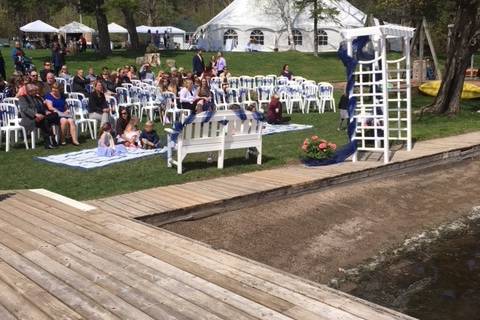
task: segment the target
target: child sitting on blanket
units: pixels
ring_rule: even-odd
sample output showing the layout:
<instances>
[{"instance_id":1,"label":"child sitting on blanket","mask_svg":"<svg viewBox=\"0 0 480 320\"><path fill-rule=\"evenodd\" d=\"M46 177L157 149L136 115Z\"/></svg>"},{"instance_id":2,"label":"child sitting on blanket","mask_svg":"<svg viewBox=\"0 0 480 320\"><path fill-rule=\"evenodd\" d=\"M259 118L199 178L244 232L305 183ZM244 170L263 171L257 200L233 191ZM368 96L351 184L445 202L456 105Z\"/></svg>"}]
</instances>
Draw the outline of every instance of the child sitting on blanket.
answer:
<instances>
[{"instance_id":1,"label":"child sitting on blanket","mask_svg":"<svg viewBox=\"0 0 480 320\"><path fill-rule=\"evenodd\" d=\"M151 121L147 121L145 125L143 130L140 135L140 141L143 149L156 149L161 147L161 145L159 137L153 127L153 122Z\"/></svg>"},{"instance_id":2,"label":"child sitting on blanket","mask_svg":"<svg viewBox=\"0 0 480 320\"><path fill-rule=\"evenodd\" d=\"M126 127L122 136L124 146L128 148L136 148L140 146L140 132L137 127L139 121L138 118L133 117L130 121Z\"/></svg>"},{"instance_id":3,"label":"child sitting on blanket","mask_svg":"<svg viewBox=\"0 0 480 320\"><path fill-rule=\"evenodd\" d=\"M116 155L121 155L127 152L123 145L115 145L114 140L112 134L112 128L111 124L107 122L101 128L100 133L100 137L98 141L97 156L103 156L110 157Z\"/></svg>"}]
</instances>

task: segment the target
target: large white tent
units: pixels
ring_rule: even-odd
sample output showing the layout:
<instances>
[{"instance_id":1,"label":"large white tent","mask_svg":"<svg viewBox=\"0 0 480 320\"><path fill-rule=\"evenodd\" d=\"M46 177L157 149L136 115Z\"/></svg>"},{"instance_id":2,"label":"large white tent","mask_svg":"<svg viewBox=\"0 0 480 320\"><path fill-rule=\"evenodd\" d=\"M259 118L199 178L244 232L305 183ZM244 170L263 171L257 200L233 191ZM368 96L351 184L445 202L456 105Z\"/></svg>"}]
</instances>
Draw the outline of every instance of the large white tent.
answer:
<instances>
[{"instance_id":1,"label":"large white tent","mask_svg":"<svg viewBox=\"0 0 480 320\"><path fill-rule=\"evenodd\" d=\"M289 49L287 29L281 18L268 9L268 0L234 0L231 4L208 22L197 29L196 34L198 41L197 46L205 50L236 51L245 51L249 45L251 37L255 37L257 41L255 49L261 51L272 51L276 49L284 51ZM326 5L337 9L339 13L334 19L322 20L318 23L319 35L319 51L324 52L337 50L342 38L339 31L346 28L364 27L367 15L345 0L325 0ZM293 23L295 50L312 53L314 40L313 21L308 6L305 10L293 9L294 15Z\"/></svg>"},{"instance_id":2,"label":"large white tent","mask_svg":"<svg viewBox=\"0 0 480 320\"><path fill-rule=\"evenodd\" d=\"M72 22L59 28L59 31L66 34L77 34L94 33L97 31L96 30L78 22L74 21Z\"/></svg>"},{"instance_id":3,"label":"large white tent","mask_svg":"<svg viewBox=\"0 0 480 320\"><path fill-rule=\"evenodd\" d=\"M40 20L37 20L20 27L20 30L24 32L37 33L58 33L59 31L58 29L52 26L51 26L44 22Z\"/></svg>"}]
</instances>

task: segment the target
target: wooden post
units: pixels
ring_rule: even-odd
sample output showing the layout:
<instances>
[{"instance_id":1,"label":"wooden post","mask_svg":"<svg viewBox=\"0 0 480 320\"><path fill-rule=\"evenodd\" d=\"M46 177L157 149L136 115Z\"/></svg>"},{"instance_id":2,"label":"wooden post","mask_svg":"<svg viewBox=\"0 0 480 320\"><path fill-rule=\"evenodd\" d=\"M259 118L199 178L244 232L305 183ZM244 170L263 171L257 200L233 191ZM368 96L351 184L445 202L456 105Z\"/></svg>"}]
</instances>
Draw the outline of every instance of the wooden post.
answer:
<instances>
[{"instance_id":1,"label":"wooden post","mask_svg":"<svg viewBox=\"0 0 480 320\"><path fill-rule=\"evenodd\" d=\"M424 60L424 56L425 38L425 30L423 22L420 28L419 41L419 58L420 60Z\"/></svg>"},{"instance_id":2,"label":"wooden post","mask_svg":"<svg viewBox=\"0 0 480 320\"><path fill-rule=\"evenodd\" d=\"M439 62L435 49L431 36L426 19L424 16L423 21L423 23L422 21L424 32L425 34L431 51L436 71L438 80L442 80L442 75Z\"/></svg>"}]
</instances>

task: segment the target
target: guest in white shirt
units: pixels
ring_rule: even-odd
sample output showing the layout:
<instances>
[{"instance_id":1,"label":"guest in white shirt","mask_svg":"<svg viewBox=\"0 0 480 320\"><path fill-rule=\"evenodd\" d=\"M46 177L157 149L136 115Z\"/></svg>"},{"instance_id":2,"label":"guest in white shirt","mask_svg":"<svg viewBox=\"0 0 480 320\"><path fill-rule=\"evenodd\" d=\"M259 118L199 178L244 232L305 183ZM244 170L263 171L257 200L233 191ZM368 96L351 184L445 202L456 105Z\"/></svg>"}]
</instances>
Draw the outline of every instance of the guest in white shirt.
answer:
<instances>
[{"instance_id":1,"label":"guest in white shirt","mask_svg":"<svg viewBox=\"0 0 480 320\"><path fill-rule=\"evenodd\" d=\"M196 107L196 102L198 101L196 93L193 87L193 82L190 80L186 80L184 83L184 87L180 90L179 95L180 102L182 107L182 109L188 109L192 111L190 112L196 112L197 106Z\"/></svg>"}]
</instances>

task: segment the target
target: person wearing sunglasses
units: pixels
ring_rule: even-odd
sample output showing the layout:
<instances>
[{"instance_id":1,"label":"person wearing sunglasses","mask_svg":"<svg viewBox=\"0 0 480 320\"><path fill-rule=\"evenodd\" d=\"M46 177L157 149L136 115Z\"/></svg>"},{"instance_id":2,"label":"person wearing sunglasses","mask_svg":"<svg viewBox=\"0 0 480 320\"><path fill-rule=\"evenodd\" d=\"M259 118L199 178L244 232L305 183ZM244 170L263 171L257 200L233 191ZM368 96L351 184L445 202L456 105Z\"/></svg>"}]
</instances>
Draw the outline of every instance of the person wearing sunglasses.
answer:
<instances>
[{"instance_id":1,"label":"person wearing sunglasses","mask_svg":"<svg viewBox=\"0 0 480 320\"><path fill-rule=\"evenodd\" d=\"M120 117L117 119L115 128L115 132L117 139L117 143L121 143L125 142L121 139L122 134L123 135L126 128L131 119L130 113L128 111L126 107L123 106L119 108L119 113Z\"/></svg>"},{"instance_id":2,"label":"person wearing sunglasses","mask_svg":"<svg viewBox=\"0 0 480 320\"><path fill-rule=\"evenodd\" d=\"M40 96L42 96L42 97L47 93L46 91L46 87L45 82L40 81L39 78L39 74L35 70L30 72L30 83L34 84L38 88Z\"/></svg>"},{"instance_id":3,"label":"person wearing sunglasses","mask_svg":"<svg viewBox=\"0 0 480 320\"><path fill-rule=\"evenodd\" d=\"M50 61L45 61L43 67L43 68L40 72L40 77L41 81L46 82L47 74L51 72L52 72L52 66Z\"/></svg>"}]
</instances>

